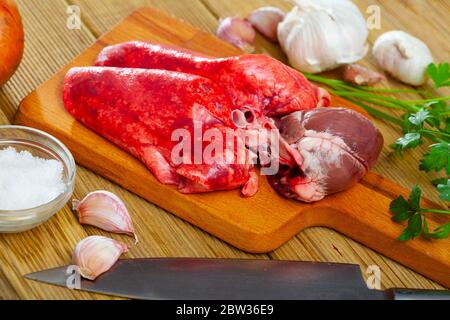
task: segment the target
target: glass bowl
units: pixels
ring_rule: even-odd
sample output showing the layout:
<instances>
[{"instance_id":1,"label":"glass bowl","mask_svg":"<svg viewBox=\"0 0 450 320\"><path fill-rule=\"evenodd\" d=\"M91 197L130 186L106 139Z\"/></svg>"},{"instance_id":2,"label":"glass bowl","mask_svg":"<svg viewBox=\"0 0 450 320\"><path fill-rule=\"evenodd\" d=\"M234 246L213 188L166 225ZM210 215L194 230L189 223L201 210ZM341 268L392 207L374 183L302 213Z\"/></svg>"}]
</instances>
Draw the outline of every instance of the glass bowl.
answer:
<instances>
[{"instance_id":1,"label":"glass bowl","mask_svg":"<svg viewBox=\"0 0 450 320\"><path fill-rule=\"evenodd\" d=\"M45 132L35 129L27 127L10 125L0 126L0 150L9 147L13 147L18 151L29 151L33 156L41 158L59 160L63 166L63 181L66 187L64 192L49 202L40 206L23 210L0 210L0 233L13 233L25 231L33 228L43 223L63 208L72 196L73 192L76 173L76 166L72 155L65 145L55 138Z\"/></svg>"}]
</instances>

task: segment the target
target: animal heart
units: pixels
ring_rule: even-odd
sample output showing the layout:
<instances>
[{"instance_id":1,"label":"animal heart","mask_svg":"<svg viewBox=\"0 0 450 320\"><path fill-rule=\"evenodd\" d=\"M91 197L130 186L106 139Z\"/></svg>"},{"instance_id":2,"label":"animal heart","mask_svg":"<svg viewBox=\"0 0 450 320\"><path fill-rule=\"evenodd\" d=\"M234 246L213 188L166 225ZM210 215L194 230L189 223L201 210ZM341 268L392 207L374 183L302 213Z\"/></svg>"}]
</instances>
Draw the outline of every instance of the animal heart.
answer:
<instances>
[{"instance_id":1,"label":"animal heart","mask_svg":"<svg viewBox=\"0 0 450 320\"><path fill-rule=\"evenodd\" d=\"M269 182L278 192L287 197L307 202L319 201L327 195L347 189L362 178L374 165L381 151L383 144L383 138L380 132L367 118L352 110L341 108L317 108L317 109L295 112L276 121L281 135L292 148L297 149L301 157L296 166L284 166L276 175L269 176Z\"/></svg>"}]
</instances>

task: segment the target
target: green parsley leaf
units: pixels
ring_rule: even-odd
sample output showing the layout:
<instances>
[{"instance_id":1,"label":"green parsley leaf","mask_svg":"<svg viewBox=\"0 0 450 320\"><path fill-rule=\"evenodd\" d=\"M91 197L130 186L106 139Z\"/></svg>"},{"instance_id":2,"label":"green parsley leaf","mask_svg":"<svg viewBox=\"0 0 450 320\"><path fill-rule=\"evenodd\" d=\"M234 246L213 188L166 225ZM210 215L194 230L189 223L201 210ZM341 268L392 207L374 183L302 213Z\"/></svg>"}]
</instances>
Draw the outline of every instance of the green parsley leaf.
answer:
<instances>
[{"instance_id":1,"label":"green parsley leaf","mask_svg":"<svg viewBox=\"0 0 450 320\"><path fill-rule=\"evenodd\" d=\"M446 184L448 179L449 178L439 178L431 180L431 183L435 186L439 185L440 184Z\"/></svg>"},{"instance_id":2,"label":"green parsley leaf","mask_svg":"<svg viewBox=\"0 0 450 320\"><path fill-rule=\"evenodd\" d=\"M450 132L450 117L449 117L445 119L445 127L444 131L446 132Z\"/></svg>"},{"instance_id":3,"label":"green parsley leaf","mask_svg":"<svg viewBox=\"0 0 450 320\"><path fill-rule=\"evenodd\" d=\"M416 185L415 185L410 193L408 201L410 206L416 211L420 209L420 204L421 194L422 192L420 188Z\"/></svg>"},{"instance_id":4,"label":"green parsley leaf","mask_svg":"<svg viewBox=\"0 0 450 320\"><path fill-rule=\"evenodd\" d=\"M429 118L431 117L430 113L431 112L427 110L422 108L417 112L413 114L410 115L408 119L411 123L419 127L422 127L424 122Z\"/></svg>"},{"instance_id":5,"label":"green parsley leaf","mask_svg":"<svg viewBox=\"0 0 450 320\"><path fill-rule=\"evenodd\" d=\"M398 239L401 241L405 241L413 239L422 234L422 214L416 213L408 220L408 225L401 234Z\"/></svg>"},{"instance_id":6,"label":"green parsley leaf","mask_svg":"<svg viewBox=\"0 0 450 320\"><path fill-rule=\"evenodd\" d=\"M431 233L428 229L428 225L425 217L424 215L423 224L423 234L425 238L432 239L445 239L449 238L450 234L450 222L440 226L435 229Z\"/></svg>"},{"instance_id":7,"label":"green parsley leaf","mask_svg":"<svg viewBox=\"0 0 450 320\"><path fill-rule=\"evenodd\" d=\"M442 142L435 144L431 145L431 150L427 153L426 153L421 161L419 168L424 171L428 172L432 170L438 172L444 168L448 176L450 173L450 143Z\"/></svg>"},{"instance_id":8,"label":"green parsley leaf","mask_svg":"<svg viewBox=\"0 0 450 320\"><path fill-rule=\"evenodd\" d=\"M390 211L394 213L392 220L396 222L401 222L409 219L415 212L412 207L405 199L403 196L399 196L391 202L390 207Z\"/></svg>"},{"instance_id":9,"label":"green parsley leaf","mask_svg":"<svg viewBox=\"0 0 450 320\"><path fill-rule=\"evenodd\" d=\"M428 65L426 72L430 76L434 83L434 87L437 88L448 86L450 86L450 67L449 63L444 63L436 64L438 65L432 63L432 64Z\"/></svg>"},{"instance_id":10,"label":"green parsley leaf","mask_svg":"<svg viewBox=\"0 0 450 320\"><path fill-rule=\"evenodd\" d=\"M407 133L402 137L398 138L393 146L392 146L395 150L400 151L407 149L410 149L416 147L421 144L421 137L420 133L416 132L410 132L412 133Z\"/></svg>"},{"instance_id":11,"label":"green parsley leaf","mask_svg":"<svg viewBox=\"0 0 450 320\"><path fill-rule=\"evenodd\" d=\"M440 199L444 200L445 201L450 201L450 179L447 179L447 182L444 184L439 184L438 183L437 188L440 194Z\"/></svg>"},{"instance_id":12,"label":"green parsley leaf","mask_svg":"<svg viewBox=\"0 0 450 320\"><path fill-rule=\"evenodd\" d=\"M440 226L431 232L429 231L425 212L432 213L449 215L450 211L446 210L429 209L421 208L420 205L421 194L422 194L420 187L416 185L413 188L407 200L402 196L400 196L393 200L390 205L390 211L395 214L391 219L398 223L408 220L407 226L398 238L401 241L407 241L422 235L423 237L431 239L444 239L449 237L450 231L450 223ZM450 180L446 182L450 184Z\"/></svg>"},{"instance_id":13,"label":"green parsley leaf","mask_svg":"<svg viewBox=\"0 0 450 320\"><path fill-rule=\"evenodd\" d=\"M413 239L410 229L406 228L405 228L402 233L398 238L398 240L403 241L407 241Z\"/></svg>"},{"instance_id":14,"label":"green parsley leaf","mask_svg":"<svg viewBox=\"0 0 450 320\"><path fill-rule=\"evenodd\" d=\"M426 108L430 113L431 117L430 117L425 121L428 123L433 127L440 128L441 126L441 122L444 121L444 122L448 119L450 119L445 117L445 113L449 111L449 107L446 102L442 101L434 101L424 104L423 107Z\"/></svg>"}]
</instances>

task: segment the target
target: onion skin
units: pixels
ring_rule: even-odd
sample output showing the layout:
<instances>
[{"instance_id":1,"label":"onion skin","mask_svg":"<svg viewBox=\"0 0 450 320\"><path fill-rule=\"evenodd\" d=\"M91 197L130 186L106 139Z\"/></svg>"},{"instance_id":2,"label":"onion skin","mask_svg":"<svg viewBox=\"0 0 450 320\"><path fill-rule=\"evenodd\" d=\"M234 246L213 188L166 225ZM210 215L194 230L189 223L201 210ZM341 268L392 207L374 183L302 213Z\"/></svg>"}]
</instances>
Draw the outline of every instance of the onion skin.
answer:
<instances>
[{"instance_id":1,"label":"onion skin","mask_svg":"<svg viewBox=\"0 0 450 320\"><path fill-rule=\"evenodd\" d=\"M14 0L0 0L0 86L7 82L17 69L23 56L24 44L24 33L20 15Z\"/></svg>"}]
</instances>

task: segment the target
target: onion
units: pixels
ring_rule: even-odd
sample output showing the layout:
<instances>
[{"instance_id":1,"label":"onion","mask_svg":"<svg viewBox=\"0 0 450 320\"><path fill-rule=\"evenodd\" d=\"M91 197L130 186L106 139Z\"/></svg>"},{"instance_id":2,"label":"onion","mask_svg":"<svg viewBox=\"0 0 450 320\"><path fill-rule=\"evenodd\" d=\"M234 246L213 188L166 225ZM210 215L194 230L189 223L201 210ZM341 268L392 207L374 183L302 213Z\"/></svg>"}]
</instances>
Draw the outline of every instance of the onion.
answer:
<instances>
[{"instance_id":1,"label":"onion","mask_svg":"<svg viewBox=\"0 0 450 320\"><path fill-rule=\"evenodd\" d=\"M0 0L0 86L4 84L13 74L16 70L22 58L24 46L24 36L22 23L18 9L14 0Z\"/></svg>"}]
</instances>

